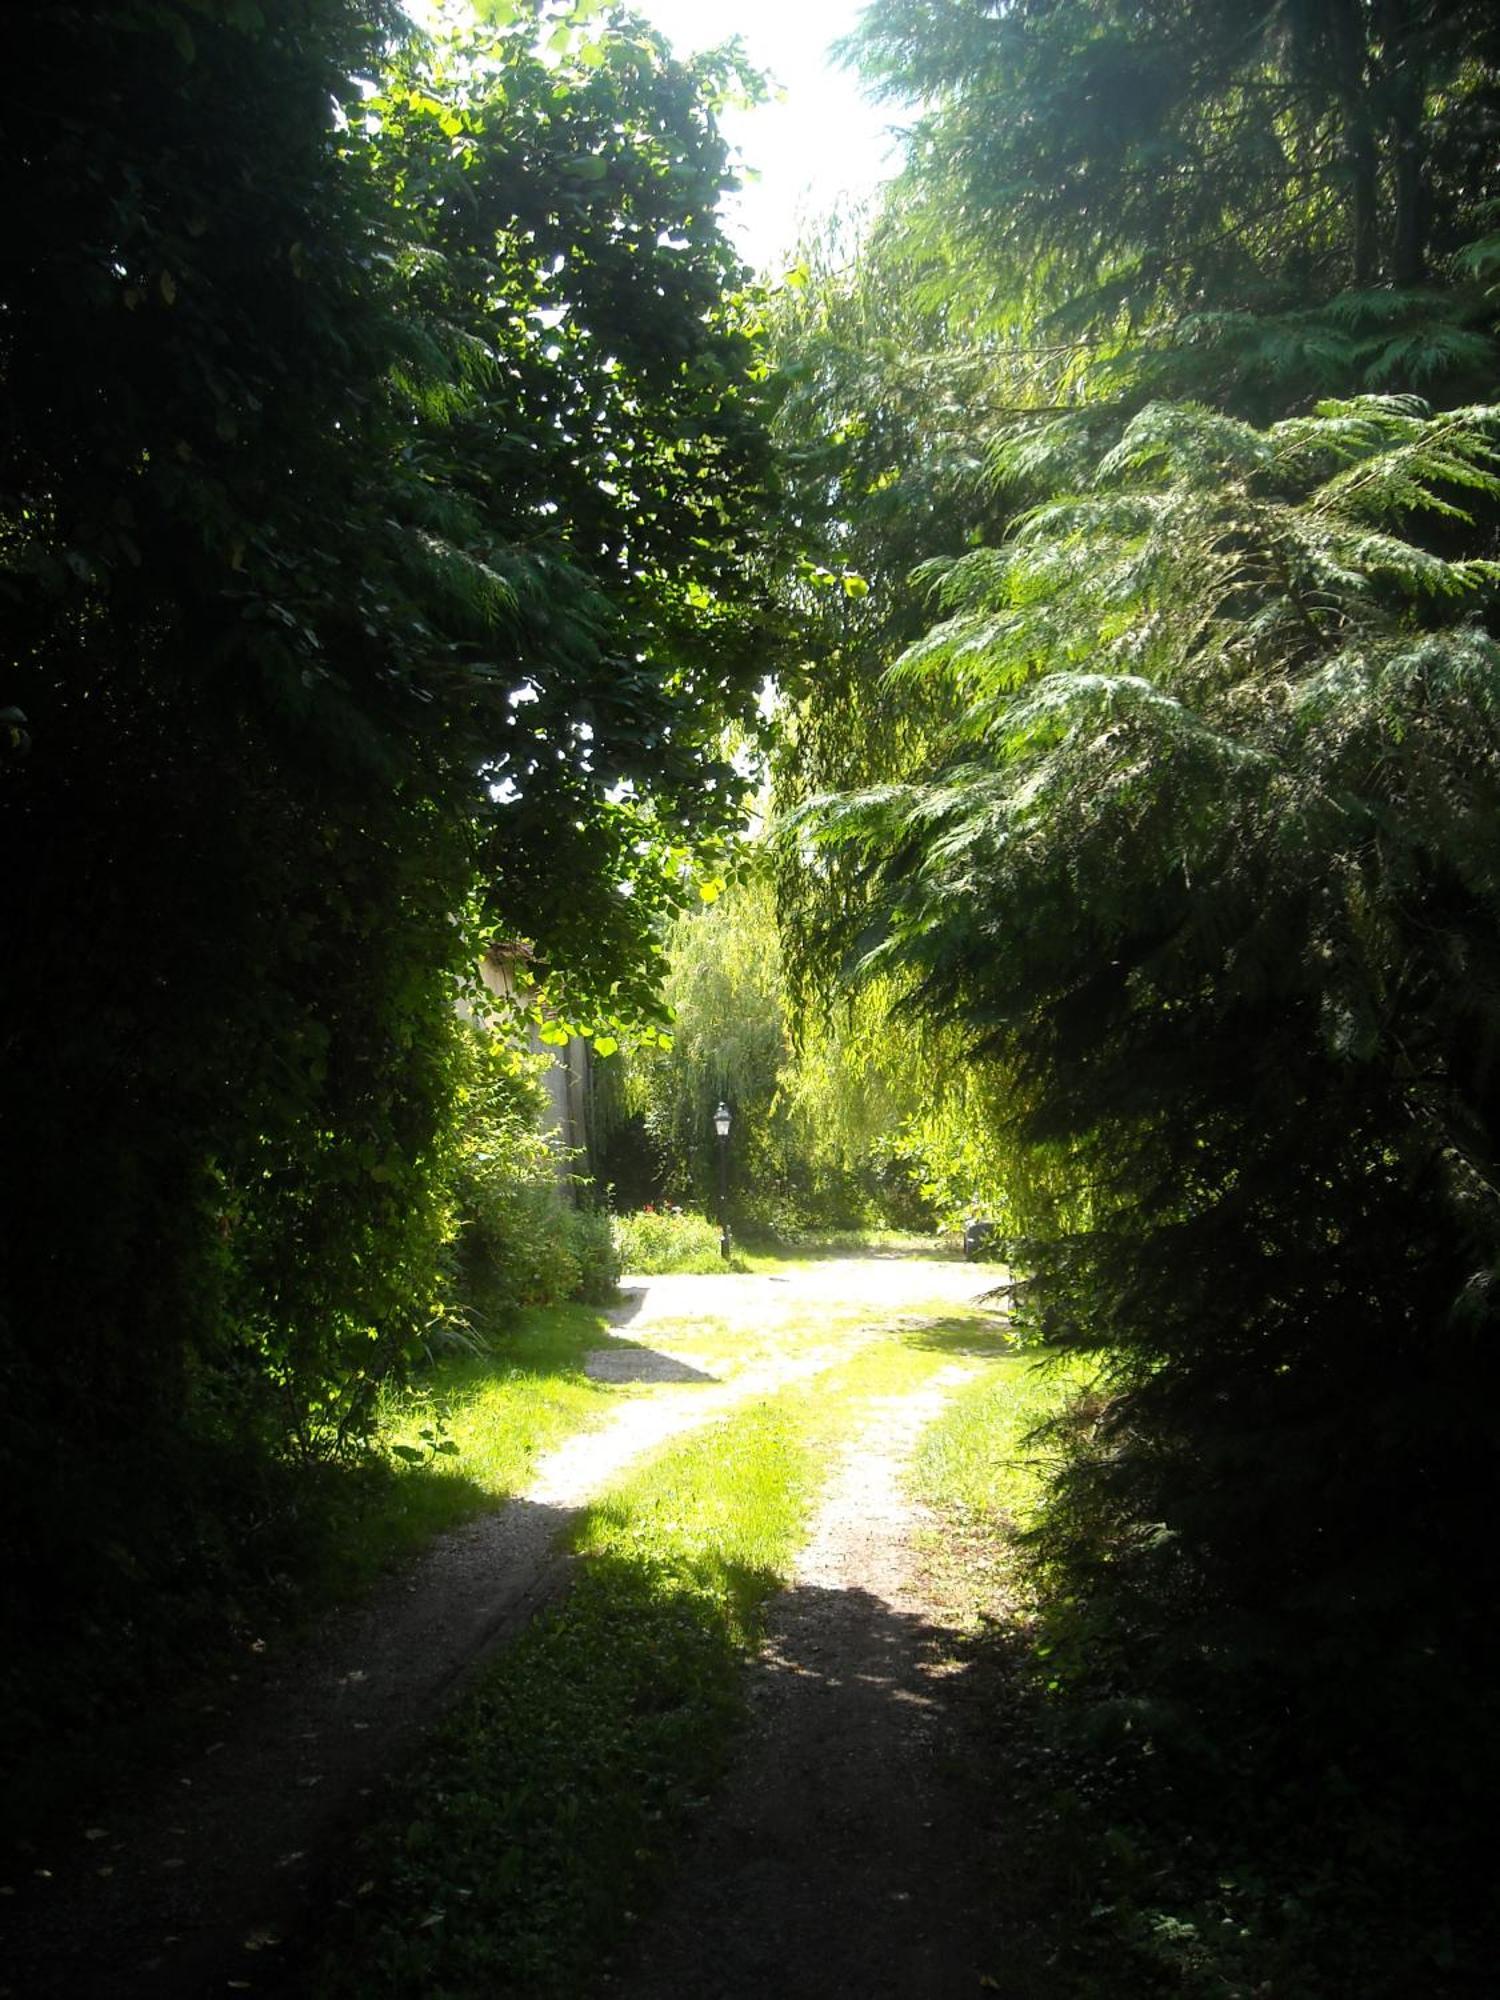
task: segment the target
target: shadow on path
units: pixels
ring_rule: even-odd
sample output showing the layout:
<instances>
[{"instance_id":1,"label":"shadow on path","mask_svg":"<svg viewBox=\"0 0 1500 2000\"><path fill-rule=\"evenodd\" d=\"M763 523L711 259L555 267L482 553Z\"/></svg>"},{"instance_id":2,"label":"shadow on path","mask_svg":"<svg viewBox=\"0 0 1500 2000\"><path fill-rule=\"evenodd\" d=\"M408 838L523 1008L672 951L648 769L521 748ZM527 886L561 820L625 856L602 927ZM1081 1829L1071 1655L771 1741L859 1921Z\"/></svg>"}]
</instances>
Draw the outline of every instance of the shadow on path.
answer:
<instances>
[{"instance_id":1,"label":"shadow on path","mask_svg":"<svg viewBox=\"0 0 1500 2000\"><path fill-rule=\"evenodd\" d=\"M649 1383L712 1383L721 1379L678 1358L634 1342L616 1338L608 1346L594 1351L586 1358L585 1371L591 1379L614 1384Z\"/></svg>"},{"instance_id":2,"label":"shadow on path","mask_svg":"<svg viewBox=\"0 0 1500 2000\"><path fill-rule=\"evenodd\" d=\"M277 1991L276 1947L322 1907L328 1879L372 1808L372 1794L415 1753L439 1712L475 1667L520 1630L561 1587L568 1565L553 1545L575 1510L518 1499L441 1538L421 1561L386 1580L357 1611L332 1615L311 1639L232 1694L219 1742L169 1773L89 1840L80 1829L77 1854L8 1905L3 1991L80 2000L168 2000L217 1992L240 1979L260 1993Z\"/></svg>"},{"instance_id":3,"label":"shadow on path","mask_svg":"<svg viewBox=\"0 0 1500 2000\"><path fill-rule=\"evenodd\" d=\"M767 1649L750 1674L751 1726L735 1769L677 1870L664 1904L606 1990L633 2000L742 2000L945 1999L978 1994L990 1981L1017 2000L1043 1990L1016 1983L1007 1958L1000 1888L1003 1817L999 1779L986 1754L984 1676L954 1655L954 1635L863 1590L833 1590L803 1585L777 1599Z\"/></svg>"}]
</instances>

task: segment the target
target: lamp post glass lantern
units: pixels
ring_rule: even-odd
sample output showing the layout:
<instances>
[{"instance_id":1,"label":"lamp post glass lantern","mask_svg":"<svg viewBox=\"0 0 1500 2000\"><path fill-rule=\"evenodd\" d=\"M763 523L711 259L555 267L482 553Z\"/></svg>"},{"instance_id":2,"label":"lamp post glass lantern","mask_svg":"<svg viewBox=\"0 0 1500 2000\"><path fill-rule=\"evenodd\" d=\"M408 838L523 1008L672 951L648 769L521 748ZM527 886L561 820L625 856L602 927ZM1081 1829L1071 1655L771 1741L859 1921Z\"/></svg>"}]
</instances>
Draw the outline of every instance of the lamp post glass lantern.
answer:
<instances>
[{"instance_id":1,"label":"lamp post glass lantern","mask_svg":"<svg viewBox=\"0 0 1500 2000\"><path fill-rule=\"evenodd\" d=\"M727 1217L727 1155L731 1116L728 1106L721 1100L713 1116L713 1122L719 1143L719 1212L721 1257L728 1259L731 1253L730 1238Z\"/></svg>"}]
</instances>

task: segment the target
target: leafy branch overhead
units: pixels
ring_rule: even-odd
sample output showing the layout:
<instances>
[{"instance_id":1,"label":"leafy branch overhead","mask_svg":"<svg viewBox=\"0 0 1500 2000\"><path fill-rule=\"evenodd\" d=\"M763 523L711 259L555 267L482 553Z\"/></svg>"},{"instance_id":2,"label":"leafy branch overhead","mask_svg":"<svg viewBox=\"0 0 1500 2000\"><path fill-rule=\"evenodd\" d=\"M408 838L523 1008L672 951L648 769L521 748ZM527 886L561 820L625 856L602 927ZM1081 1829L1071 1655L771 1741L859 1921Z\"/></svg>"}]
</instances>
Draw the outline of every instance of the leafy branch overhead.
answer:
<instances>
[{"instance_id":1,"label":"leafy branch overhead","mask_svg":"<svg viewBox=\"0 0 1500 2000\"><path fill-rule=\"evenodd\" d=\"M495 800L484 850L504 922L530 936L580 1002L610 992L606 963L650 962L652 925L672 882L640 858L670 845L675 829L713 842L738 822L741 786L717 749L726 719L750 720L763 664L763 622L748 564L770 477L753 346L733 294L743 276L722 237L702 226L728 176L724 147L701 101L725 83L722 64L684 68L639 24L564 20L541 51L529 8L491 34L419 48L367 106L374 172L385 193L412 360L396 373L397 407L413 428L391 463L401 552L472 612L449 651L454 686L482 705L474 746ZM591 883L630 888L629 898L578 896Z\"/></svg>"}]
</instances>

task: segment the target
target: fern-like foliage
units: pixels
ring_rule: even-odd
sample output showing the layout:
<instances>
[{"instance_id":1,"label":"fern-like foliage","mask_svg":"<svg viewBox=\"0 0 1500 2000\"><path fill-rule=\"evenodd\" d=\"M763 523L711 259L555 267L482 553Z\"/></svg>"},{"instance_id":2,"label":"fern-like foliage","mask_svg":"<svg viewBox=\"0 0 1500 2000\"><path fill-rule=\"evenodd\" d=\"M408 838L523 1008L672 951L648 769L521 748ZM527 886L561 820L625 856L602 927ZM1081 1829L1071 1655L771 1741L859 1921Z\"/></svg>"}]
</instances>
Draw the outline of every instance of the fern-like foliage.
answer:
<instances>
[{"instance_id":1,"label":"fern-like foliage","mask_svg":"<svg viewBox=\"0 0 1500 2000\"><path fill-rule=\"evenodd\" d=\"M1491 529L1475 522L1500 501L1500 412L1481 407L1432 416L1410 399L1363 398L1260 430L1193 406L1152 406L1131 422L1084 487L1030 510L1004 544L926 567L919 577L945 615L893 668L892 681L941 680L955 705L947 752L927 779L819 802L802 821L825 847L862 856L875 900L855 918L868 963L908 962L935 1003L962 1015L982 985L986 1022L1012 1021L1024 1043L1049 995L1032 954L1009 949L986 963L953 946L975 926L977 898L994 939L1031 937L1037 909L1067 903L1074 916L1050 952L1089 974L1087 955L1173 916L1173 955L1185 979L1222 971L1225 883L1253 866L1327 900L1331 833L1357 873L1344 886L1367 912L1396 847L1442 836L1444 865L1466 872L1487 843L1479 775L1492 751L1498 658L1484 619L1500 578ZM1470 771L1471 810L1456 820L1447 758Z\"/></svg>"},{"instance_id":2,"label":"fern-like foliage","mask_svg":"<svg viewBox=\"0 0 1500 2000\"><path fill-rule=\"evenodd\" d=\"M1006 541L923 572L940 619L893 671L944 685L955 710L946 746L920 777L813 804L797 830L859 882L839 935L848 965L898 983L1010 1081L1006 1122L1017 1158L1068 1163L1070 1228L1015 1187L1034 1307L1049 1338L1103 1354L1119 1393L1073 1444L1040 1535L1039 1554L1067 1577L1065 1627L1132 1647L1138 1681L1200 1713L1214 1678L1232 1669L1238 1698L1274 1662L1279 1710L1373 1751L1425 1715L1441 1673L1468 1687L1489 1642L1499 1378L1495 1317L1500 1232L1500 658L1493 625L1500 574L1500 412L1483 406L1434 415L1412 400L1359 398L1259 429L1189 405L1148 407L1080 482L1070 438L1060 456L1071 485L1024 516Z\"/></svg>"}]
</instances>

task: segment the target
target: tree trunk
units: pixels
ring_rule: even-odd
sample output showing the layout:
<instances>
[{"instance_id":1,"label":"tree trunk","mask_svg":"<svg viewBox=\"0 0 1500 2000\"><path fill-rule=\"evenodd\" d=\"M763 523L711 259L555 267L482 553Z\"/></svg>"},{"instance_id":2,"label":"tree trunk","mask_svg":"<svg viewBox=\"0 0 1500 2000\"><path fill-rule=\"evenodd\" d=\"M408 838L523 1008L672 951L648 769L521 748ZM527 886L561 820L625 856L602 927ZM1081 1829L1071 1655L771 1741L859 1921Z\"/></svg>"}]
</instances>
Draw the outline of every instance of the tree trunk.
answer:
<instances>
[{"instance_id":1,"label":"tree trunk","mask_svg":"<svg viewBox=\"0 0 1500 2000\"><path fill-rule=\"evenodd\" d=\"M1411 30L1409 0L1381 0L1378 16L1390 94L1390 127L1393 150L1394 211L1391 251L1392 277L1399 286L1422 284L1426 274L1426 197L1422 127L1425 93L1422 67Z\"/></svg>"},{"instance_id":2,"label":"tree trunk","mask_svg":"<svg viewBox=\"0 0 1500 2000\"><path fill-rule=\"evenodd\" d=\"M1337 66L1337 96L1342 120L1344 161L1349 176L1352 282L1356 288L1374 284L1380 270L1379 165L1374 109L1369 86L1369 45L1365 27L1365 12L1359 0L1332 0L1329 9L1330 38Z\"/></svg>"}]
</instances>

